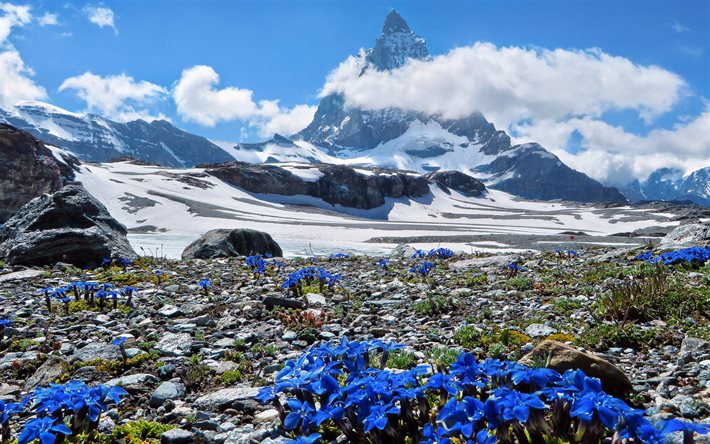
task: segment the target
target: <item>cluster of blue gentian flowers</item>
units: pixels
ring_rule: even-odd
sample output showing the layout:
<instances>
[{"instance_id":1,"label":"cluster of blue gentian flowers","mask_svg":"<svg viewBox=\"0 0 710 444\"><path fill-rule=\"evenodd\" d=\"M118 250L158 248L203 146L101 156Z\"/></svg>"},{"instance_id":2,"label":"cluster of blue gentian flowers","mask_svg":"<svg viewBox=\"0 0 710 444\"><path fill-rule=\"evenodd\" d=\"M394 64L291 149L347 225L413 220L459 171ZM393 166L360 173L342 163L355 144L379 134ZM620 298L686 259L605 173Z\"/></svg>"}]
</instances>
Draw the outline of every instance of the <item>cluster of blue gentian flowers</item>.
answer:
<instances>
[{"instance_id":1,"label":"cluster of blue gentian flowers","mask_svg":"<svg viewBox=\"0 0 710 444\"><path fill-rule=\"evenodd\" d=\"M660 262L666 265L674 265L680 263L689 263L697 265L701 265L710 260L710 247L704 247L695 246L691 247L663 253L656 256L655 257L652 251L645 252L638 255L634 259L650 263L656 263Z\"/></svg>"},{"instance_id":2,"label":"cluster of blue gentian flowers","mask_svg":"<svg viewBox=\"0 0 710 444\"><path fill-rule=\"evenodd\" d=\"M321 293L327 288L333 287L342 280L342 276L338 274L332 274L323 267L310 266L300 269L289 274L282 284L282 288L291 290L296 297L302 295L302 289L303 285L310 285L316 283L319 285L319 290Z\"/></svg>"},{"instance_id":3,"label":"cluster of blue gentian flowers","mask_svg":"<svg viewBox=\"0 0 710 444\"><path fill-rule=\"evenodd\" d=\"M265 258L270 258L270 255L252 255L246 257L246 264L250 269L253 275L258 278L266 273L267 267L269 263ZM270 262L278 271L285 267L285 263L272 258Z\"/></svg>"},{"instance_id":4,"label":"cluster of blue gentian flowers","mask_svg":"<svg viewBox=\"0 0 710 444\"><path fill-rule=\"evenodd\" d=\"M351 257L349 254L340 252L339 253L335 253L330 255L330 258L333 259L346 259Z\"/></svg>"},{"instance_id":5,"label":"cluster of blue gentian flowers","mask_svg":"<svg viewBox=\"0 0 710 444\"><path fill-rule=\"evenodd\" d=\"M418 264L414 265L410 267L409 272L421 275L422 277L426 277L435 267L435 264L431 262L425 260Z\"/></svg>"},{"instance_id":6,"label":"cluster of blue gentian flowers","mask_svg":"<svg viewBox=\"0 0 710 444\"><path fill-rule=\"evenodd\" d=\"M62 441L65 437L94 432L99 424L100 415L109 409L109 405L117 405L127 393L123 388L100 385L89 387L79 381L70 381L65 384L53 384L46 388L38 388L17 403L6 403L0 399L0 441L5 442L10 439L10 421L15 417L33 416L25 422L17 437L18 444L26 444L38 440L42 444L52 444Z\"/></svg>"},{"instance_id":7,"label":"cluster of blue gentian flowers","mask_svg":"<svg viewBox=\"0 0 710 444\"><path fill-rule=\"evenodd\" d=\"M446 248L438 248L427 251L417 249L411 256L412 259L423 258L442 259L446 259L450 258L454 256L454 252L450 249Z\"/></svg>"},{"instance_id":8,"label":"cluster of blue gentian flowers","mask_svg":"<svg viewBox=\"0 0 710 444\"><path fill-rule=\"evenodd\" d=\"M693 442L694 433L705 434L710 427L671 419L657 429L641 411L631 408L623 401L604 392L599 379L587 377L581 370L568 371L562 374L550 369L541 368L533 369L514 362L489 359L479 363L470 353L461 353L445 372L432 373L430 366L420 366L404 371L391 371L385 367L389 354L404 345L376 340L361 342L344 340L315 346L295 360L289 360L276 377L274 386L262 388L256 398L264 404L272 403L278 411L285 430L294 434L298 443L331 442L341 433L349 443L470 443L474 444L505 443L580 443L621 442L662 443L668 433L683 432L686 443ZM280 401L279 394L285 396L285 404ZM377 366L373 357L380 355Z\"/></svg>"},{"instance_id":9,"label":"cluster of blue gentian flowers","mask_svg":"<svg viewBox=\"0 0 710 444\"><path fill-rule=\"evenodd\" d=\"M83 298L87 301L92 304L97 300L100 308L103 309L106 301L111 300L114 308L117 308L119 299L125 299L125 304L131 306L133 296L140 290L133 286L126 286L120 289L109 283L74 281L65 286L57 287L47 287L39 289L35 293L44 295L47 308L51 312L52 299L58 300L64 304L68 312L68 305L71 300L72 295L77 302Z\"/></svg>"}]
</instances>

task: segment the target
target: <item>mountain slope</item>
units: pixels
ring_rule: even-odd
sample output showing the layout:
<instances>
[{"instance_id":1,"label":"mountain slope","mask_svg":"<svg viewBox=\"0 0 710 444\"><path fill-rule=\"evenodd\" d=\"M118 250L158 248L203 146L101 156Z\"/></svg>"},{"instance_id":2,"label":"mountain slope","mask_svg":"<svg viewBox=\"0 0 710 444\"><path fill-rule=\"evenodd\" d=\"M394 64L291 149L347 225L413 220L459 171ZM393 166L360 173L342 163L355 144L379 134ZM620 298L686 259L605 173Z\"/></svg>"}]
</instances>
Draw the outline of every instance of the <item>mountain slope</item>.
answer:
<instances>
[{"instance_id":1,"label":"mountain slope","mask_svg":"<svg viewBox=\"0 0 710 444\"><path fill-rule=\"evenodd\" d=\"M369 110L348 106L341 94L332 94L322 98L311 124L293 136L295 143L312 150L311 145L322 148L323 152L343 162L412 170L423 173L444 170L458 170L482 179L488 186L530 199L561 199L588 202L610 201L625 202L625 198L617 189L604 186L584 174L570 168L538 144L511 145L510 136L499 130L478 111L460 119L446 119L441 116L397 109ZM383 70L397 69L411 59L424 60L430 58L424 39L416 35L396 11L392 11L386 18L382 33L372 49L366 50L358 56L362 76L370 69Z\"/></svg>"},{"instance_id":2,"label":"mountain slope","mask_svg":"<svg viewBox=\"0 0 710 444\"><path fill-rule=\"evenodd\" d=\"M635 181L622 190L631 201L653 200L668 201L690 201L701 205L710 206L710 165L685 175L682 170L670 168L662 168L655 171L643 182Z\"/></svg>"},{"instance_id":3,"label":"mountain slope","mask_svg":"<svg viewBox=\"0 0 710 444\"><path fill-rule=\"evenodd\" d=\"M140 119L122 124L94 114L84 115L70 112L42 102L23 102L9 110L0 110L0 122L7 123L30 133L39 139L49 144L59 146L83 160L101 162L120 157L128 156L149 162L178 167L190 167L198 163L228 161L233 159L225 151L206 139L181 130L164 120L157 120L150 123Z\"/></svg>"}]
</instances>

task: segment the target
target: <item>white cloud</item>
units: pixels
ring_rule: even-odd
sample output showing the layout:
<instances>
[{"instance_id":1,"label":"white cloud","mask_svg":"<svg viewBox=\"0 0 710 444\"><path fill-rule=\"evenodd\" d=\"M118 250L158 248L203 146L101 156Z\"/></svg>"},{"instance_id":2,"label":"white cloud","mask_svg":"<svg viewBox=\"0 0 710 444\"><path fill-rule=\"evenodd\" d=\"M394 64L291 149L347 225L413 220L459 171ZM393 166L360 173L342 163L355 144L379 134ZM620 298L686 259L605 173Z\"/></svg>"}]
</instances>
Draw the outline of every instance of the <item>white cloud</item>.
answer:
<instances>
[{"instance_id":1,"label":"white cloud","mask_svg":"<svg viewBox=\"0 0 710 444\"><path fill-rule=\"evenodd\" d=\"M59 24L58 19L58 15L53 13L46 12L41 16L38 19L38 23L42 26L54 26Z\"/></svg>"},{"instance_id":2,"label":"white cloud","mask_svg":"<svg viewBox=\"0 0 710 444\"><path fill-rule=\"evenodd\" d=\"M515 142L536 141L552 151L570 166L603 182L616 185L623 185L635 178L643 179L656 169L663 167L675 167L689 171L710 165L710 113L710 105L703 112L691 120L676 125L670 129L659 128L652 130L644 136L629 133L622 128L594 118L574 118L562 121L544 120L518 125L514 128L517 135ZM583 151L572 153L566 152L567 141L575 130L581 134Z\"/></svg>"},{"instance_id":3,"label":"white cloud","mask_svg":"<svg viewBox=\"0 0 710 444\"><path fill-rule=\"evenodd\" d=\"M85 14L90 22L95 24L101 28L105 27L109 27L113 29L116 34L118 34L118 31L115 25L114 16L114 12L110 8L103 6L88 6L84 8Z\"/></svg>"},{"instance_id":4,"label":"white cloud","mask_svg":"<svg viewBox=\"0 0 710 444\"><path fill-rule=\"evenodd\" d=\"M199 65L184 70L173 91L173 98L176 104L178 113L184 120L191 121L207 126L213 126L221 122L242 120L248 121L249 125L258 128L262 136L270 136L277 132L289 135L307 126L315 111L315 107L306 105L298 105L290 109L281 107L277 100L262 100L257 103L253 98L253 91L230 86L219 89L220 77L212 67Z\"/></svg>"},{"instance_id":5,"label":"white cloud","mask_svg":"<svg viewBox=\"0 0 710 444\"><path fill-rule=\"evenodd\" d=\"M312 120L318 106L304 105L297 105L289 109L279 108L278 112L267 116L263 119L258 120L256 124L260 129L260 134L265 137L269 137L276 133L288 136L301 130L307 126Z\"/></svg>"},{"instance_id":6,"label":"white cloud","mask_svg":"<svg viewBox=\"0 0 710 444\"><path fill-rule=\"evenodd\" d=\"M683 25L676 20L674 20L670 25L670 26L674 31L678 33L682 33L690 31L691 30L687 27Z\"/></svg>"},{"instance_id":7,"label":"white cloud","mask_svg":"<svg viewBox=\"0 0 710 444\"><path fill-rule=\"evenodd\" d=\"M32 18L29 6L23 6L6 3L0 3L0 45L4 44L9 36L13 27L21 27L29 23Z\"/></svg>"},{"instance_id":8,"label":"white cloud","mask_svg":"<svg viewBox=\"0 0 710 444\"><path fill-rule=\"evenodd\" d=\"M31 79L34 74L31 68L26 66L19 53L8 40L13 28L25 26L31 22L32 18L29 6L23 6L6 3L0 3L0 107L7 108L22 100L40 100L46 98L46 91Z\"/></svg>"},{"instance_id":9,"label":"white cloud","mask_svg":"<svg viewBox=\"0 0 710 444\"><path fill-rule=\"evenodd\" d=\"M73 90L79 98L85 101L89 112L98 112L110 118L121 121L133 120L140 118L152 120L163 116L151 116L147 111L139 108L152 103L167 93L166 89L153 83L145 81L137 81L133 78L124 74L101 77L88 71L81 75L65 79L58 91Z\"/></svg>"},{"instance_id":10,"label":"white cloud","mask_svg":"<svg viewBox=\"0 0 710 444\"><path fill-rule=\"evenodd\" d=\"M465 116L474 111L482 111L498 126L504 128L524 119L558 119L563 117L584 115L597 116L608 110L621 109L636 109L644 119L650 119L670 110L685 93L686 85L681 77L659 67L637 65L625 58L612 56L597 49L583 50L552 50L511 47L499 48L489 43L478 43L472 46L454 49L445 55L435 57L430 61L411 61L399 69L392 71L368 70L361 76L362 58L352 57L345 61L329 75L321 94L343 93L347 104L369 109L400 108L421 111L453 118Z\"/></svg>"},{"instance_id":11,"label":"white cloud","mask_svg":"<svg viewBox=\"0 0 710 444\"><path fill-rule=\"evenodd\" d=\"M32 70L25 65L18 52L14 48L0 53L0 95L0 107L6 108L12 106L18 102L24 100L41 100L47 97L45 89L35 83L31 78L33 74Z\"/></svg>"}]
</instances>

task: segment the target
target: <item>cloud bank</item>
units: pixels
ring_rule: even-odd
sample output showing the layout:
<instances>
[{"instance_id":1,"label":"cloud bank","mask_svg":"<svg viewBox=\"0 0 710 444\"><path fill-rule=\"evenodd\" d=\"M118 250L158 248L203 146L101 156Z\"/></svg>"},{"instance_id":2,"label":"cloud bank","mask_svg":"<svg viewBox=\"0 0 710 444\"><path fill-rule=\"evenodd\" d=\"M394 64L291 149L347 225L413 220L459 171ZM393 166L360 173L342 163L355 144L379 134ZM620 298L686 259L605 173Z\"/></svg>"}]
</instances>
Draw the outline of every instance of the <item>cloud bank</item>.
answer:
<instances>
[{"instance_id":1,"label":"cloud bank","mask_svg":"<svg viewBox=\"0 0 710 444\"><path fill-rule=\"evenodd\" d=\"M298 105L289 109L280 106L277 100L266 100L254 101L252 90L230 86L219 88L220 78L217 72L210 66L199 65L184 70L173 91L173 97L179 114L184 120L198 123L205 126L213 126L221 122L244 120L251 126L258 128L262 136L269 137L275 133L291 134L305 127L313 117L316 107L305 105Z\"/></svg>"}]
</instances>

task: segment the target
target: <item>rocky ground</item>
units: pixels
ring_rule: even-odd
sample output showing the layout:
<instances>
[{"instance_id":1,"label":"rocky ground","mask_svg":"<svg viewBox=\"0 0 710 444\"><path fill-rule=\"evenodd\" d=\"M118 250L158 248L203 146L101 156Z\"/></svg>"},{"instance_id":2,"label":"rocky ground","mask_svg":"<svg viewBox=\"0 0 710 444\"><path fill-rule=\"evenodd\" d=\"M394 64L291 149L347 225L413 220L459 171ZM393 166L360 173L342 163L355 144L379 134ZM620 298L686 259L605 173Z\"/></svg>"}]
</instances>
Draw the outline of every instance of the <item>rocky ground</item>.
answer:
<instances>
[{"instance_id":1,"label":"rocky ground","mask_svg":"<svg viewBox=\"0 0 710 444\"><path fill-rule=\"evenodd\" d=\"M71 379L124 386L131 396L101 419L100 429L109 434L116 427L145 420L170 426L142 425L152 431L131 442L151 442L152 437L169 443L192 442L244 443L284 441L276 413L251 399L259 387L272 383L274 374L287 359L297 356L313 342L345 337L352 339L387 338L409 345L390 360L390 365L403 368L419 363L441 364L453 359L460 349L479 355L520 359L546 338L569 343L619 367L634 387L626 401L656 416L673 415L701 422L710 422L710 266L660 268L633 260L639 252L598 247L570 253L532 253L522 256L460 256L432 260L436 265L427 277L408 272L411 266L422 261L408 258L412 252L402 248L385 269L374 257L319 258L283 260L283 269L270 260L264 276L253 276L243 258L177 261L143 257L127 266L113 265L89 271L60 264L52 268L4 268L0 277L0 318L13 320L0 347L0 399L14 401L35 387ZM63 286L75 281L92 281L140 288L130 307L120 298L115 309L109 299L104 307L71 297L68 306L55 299L50 313L38 289ZM289 273L313 264L343 276L340 284L321 293L318 286L306 287L298 298L280 286ZM131 336L125 347L127 360L111 341L120 336ZM196 284L205 277L212 281L206 292ZM517 261L523 269L515 273L507 265Z\"/></svg>"}]
</instances>

